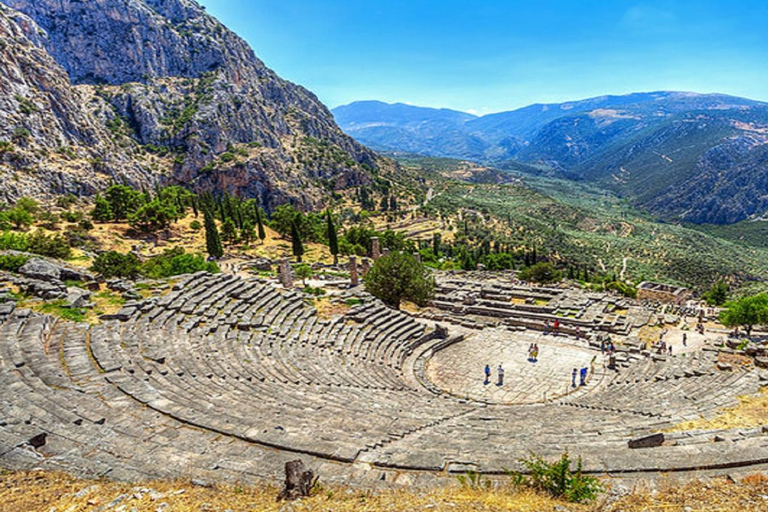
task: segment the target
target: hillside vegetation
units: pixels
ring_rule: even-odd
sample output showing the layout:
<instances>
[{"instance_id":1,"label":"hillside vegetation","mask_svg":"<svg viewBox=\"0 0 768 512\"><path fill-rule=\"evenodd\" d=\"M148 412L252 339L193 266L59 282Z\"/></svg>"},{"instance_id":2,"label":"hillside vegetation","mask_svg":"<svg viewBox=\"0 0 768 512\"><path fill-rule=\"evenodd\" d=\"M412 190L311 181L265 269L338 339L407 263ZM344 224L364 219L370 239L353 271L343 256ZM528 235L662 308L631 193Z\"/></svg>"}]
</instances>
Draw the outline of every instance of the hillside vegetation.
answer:
<instances>
[{"instance_id":1,"label":"hillside vegetation","mask_svg":"<svg viewBox=\"0 0 768 512\"><path fill-rule=\"evenodd\" d=\"M536 249L539 255L556 262L588 267L591 271L613 274L632 282L648 279L672 282L704 288L722 277L740 284L762 281L768 274L768 251L764 246L744 244L735 234L725 235L727 226L706 231L680 225L661 223L634 208L625 201L598 188L550 178L535 178L519 175L517 183L511 178L507 184L491 183L471 183L471 177L461 181L451 178L456 172L458 163L441 160L409 157L402 163L424 173L427 184L434 188L434 198L425 210L443 219L444 235L467 237L474 243L497 242L523 250Z\"/></svg>"}]
</instances>

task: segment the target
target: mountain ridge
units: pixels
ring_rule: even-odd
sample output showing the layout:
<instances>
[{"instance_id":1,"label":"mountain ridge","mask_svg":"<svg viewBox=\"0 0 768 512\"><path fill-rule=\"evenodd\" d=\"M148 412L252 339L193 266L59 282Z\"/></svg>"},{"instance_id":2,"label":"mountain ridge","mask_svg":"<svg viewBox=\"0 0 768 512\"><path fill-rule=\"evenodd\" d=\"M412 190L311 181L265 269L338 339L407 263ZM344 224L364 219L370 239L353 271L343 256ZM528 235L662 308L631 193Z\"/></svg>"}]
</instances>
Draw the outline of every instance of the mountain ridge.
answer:
<instances>
[{"instance_id":1,"label":"mountain ridge","mask_svg":"<svg viewBox=\"0 0 768 512\"><path fill-rule=\"evenodd\" d=\"M136 185L149 186L154 182L186 185L198 191L209 190L259 198L267 209L288 201L306 209L321 207L329 187L335 190L372 183L372 171L383 163L380 157L340 131L328 109L308 90L281 78L259 60L245 41L229 30L193 0L101 0L97 3L68 0L2 0L9 24L21 19L30 20L17 25L35 47L44 49L68 75L68 88L90 97L88 122L106 129L113 144L143 169ZM23 194L50 191L80 194L80 187L58 187L46 181L36 188L0 187L0 193L9 199ZM52 164L42 156L21 168L6 152L1 163L11 173L26 174L31 168L44 175ZM25 129L22 119L0 131L0 139L9 142L15 129ZM2 115L9 118L18 114L18 105L9 100ZM25 148L16 145L12 154L30 159Z\"/></svg>"},{"instance_id":2,"label":"mountain ridge","mask_svg":"<svg viewBox=\"0 0 768 512\"><path fill-rule=\"evenodd\" d=\"M608 95L560 104L537 104L513 111L486 115L452 127L444 136L438 133L424 139L422 131L401 125L394 128L407 132L400 136L408 145L380 139L388 133L363 129L350 130L348 122L340 122L341 126L360 141L374 148L469 160L502 168L515 166L515 162L549 168L548 174L556 177L593 182L627 197L637 205L666 220L699 223L731 223L762 214L768 206L762 198L768 194L768 188L760 188L768 169L753 151L768 143L768 103L716 93L704 94L668 91L615 96ZM741 191L739 176L744 173L752 175L759 188L747 195ZM698 173L708 173L709 194L683 184L697 182ZM414 110L425 115L431 110ZM433 140L443 140L440 146ZM714 163L715 156L722 165Z\"/></svg>"}]
</instances>

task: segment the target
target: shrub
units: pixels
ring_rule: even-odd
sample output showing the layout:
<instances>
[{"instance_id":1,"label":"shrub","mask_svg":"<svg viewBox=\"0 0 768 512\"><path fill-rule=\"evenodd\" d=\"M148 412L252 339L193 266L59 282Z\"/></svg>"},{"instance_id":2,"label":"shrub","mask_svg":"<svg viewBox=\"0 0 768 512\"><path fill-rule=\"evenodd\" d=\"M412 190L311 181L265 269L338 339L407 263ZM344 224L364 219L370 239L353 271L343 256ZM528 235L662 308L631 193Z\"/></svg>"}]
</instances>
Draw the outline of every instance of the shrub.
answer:
<instances>
[{"instance_id":1,"label":"shrub","mask_svg":"<svg viewBox=\"0 0 768 512\"><path fill-rule=\"evenodd\" d=\"M114 251L110 251L98 255L95 259L92 268L92 270L107 278L117 277L122 278L135 278L139 273L140 263L136 256L130 253L124 254Z\"/></svg>"},{"instance_id":2,"label":"shrub","mask_svg":"<svg viewBox=\"0 0 768 512\"><path fill-rule=\"evenodd\" d=\"M305 293L318 297L322 296L326 294L325 290L319 287L316 287L306 286L301 290Z\"/></svg>"},{"instance_id":3,"label":"shrub","mask_svg":"<svg viewBox=\"0 0 768 512\"><path fill-rule=\"evenodd\" d=\"M13 152L14 150L14 146L12 142L6 141L0 141L0 154L9 153Z\"/></svg>"},{"instance_id":4,"label":"shrub","mask_svg":"<svg viewBox=\"0 0 768 512\"><path fill-rule=\"evenodd\" d=\"M193 220L190 224L190 229L192 229L194 231L199 231L202 227L201 223L197 220Z\"/></svg>"},{"instance_id":5,"label":"shrub","mask_svg":"<svg viewBox=\"0 0 768 512\"><path fill-rule=\"evenodd\" d=\"M127 219L130 226L140 231L149 233L166 228L178 217L178 213L175 207L171 204L166 204L156 199L139 207L136 211L129 214Z\"/></svg>"},{"instance_id":6,"label":"shrub","mask_svg":"<svg viewBox=\"0 0 768 512\"><path fill-rule=\"evenodd\" d=\"M542 284L558 282L562 279L562 274L550 263L544 262L535 264L521 271L519 276L521 280Z\"/></svg>"},{"instance_id":7,"label":"shrub","mask_svg":"<svg viewBox=\"0 0 768 512\"><path fill-rule=\"evenodd\" d=\"M0 250L12 250L24 252L29 251L30 245L28 235L9 232L0 233Z\"/></svg>"},{"instance_id":8,"label":"shrub","mask_svg":"<svg viewBox=\"0 0 768 512\"><path fill-rule=\"evenodd\" d=\"M143 264L141 269L142 273L148 277L155 279L171 277L177 275L192 273L200 271L206 271L212 273L217 273L221 271L215 262L208 262L202 255L186 253L183 248L177 247L177 248L165 250L163 254L151 258Z\"/></svg>"},{"instance_id":9,"label":"shrub","mask_svg":"<svg viewBox=\"0 0 768 512\"><path fill-rule=\"evenodd\" d=\"M514 485L529 487L536 490L545 492L556 498L562 498L575 503L581 503L594 500L604 488L597 478L583 475L581 456L577 461L575 471L571 469L572 462L566 451L557 462L548 462L538 455L533 454L527 459L520 461L528 472L527 476L517 472L510 472Z\"/></svg>"},{"instance_id":10,"label":"shrub","mask_svg":"<svg viewBox=\"0 0 768 512\"><path fill-rule=\"evenodd\" d=\"M29 237L29 251L33 253L58 259L68 259L71 255L71 248L66 238L62 235L46 235L40 231L37 231Z\"/></svg>"},{"instance_id":11,"label":"shrub","mask_svg":"<svg viewBox=\"0 0 768 512\"><path fill-rule=\"evenodd\" d=\"M61 218L67 222L72 223L76 223L81 221L84 217L83 212L77 211L68 210L61 213Z\"/></svg>"},{"instance_id":12,"label":"shrub","mask_svg":"<svg viewBox=\"0 0 768 512\"><path fill-rule=\"evenodd\" d=\"M306 288L306 280L313 277L314 273L312 269L309 265L305 264L301 264L296 266L294 270L297 278L301 279Z\"/></svg>"},{"instance_id":13,"label":"shrub","mask_svg":"<svg viewBox=\"0 0 768 512\"><path fill-rule=\"evenodd\" d=\"M24 255L14 255L10 254L8 255L0 255L0 270L3 270L13 272L17 272L30 258Z\"/></svg>"},{"instance_id":14,"label":"shrub","mask_svg":"<svg viewBox=\"0 0 768 512\"><path fill-rule=\"evenodd\" d=\"M105 199L100 195L97 195L94 201L94 208L91 210L90 214L93 220L99 222L110 222L114 217L110 202Z\"/></svg>"},{"instance_id":15,"label":"shrub","mask_svg":"<svg viewBox=\"0 0 768 512\"><path fill-rule=\"evenodd\" d=\"M25 209L17 206L4 212L6 219L17 229L25 229L32 225L34 219L31 213Z\"/></svg>"},{"instance_id":16,"label":"shrub","mask_svg":"<svg viewBox=\"0 0 768 512\"><path fill-rule=\"evenodd\" d=\"M728 300L729 288L728 284L725 281L721 280L712 285L713 286L702 295L704 299L710 306L722 306Z\"/></svg>"}]
</instances>

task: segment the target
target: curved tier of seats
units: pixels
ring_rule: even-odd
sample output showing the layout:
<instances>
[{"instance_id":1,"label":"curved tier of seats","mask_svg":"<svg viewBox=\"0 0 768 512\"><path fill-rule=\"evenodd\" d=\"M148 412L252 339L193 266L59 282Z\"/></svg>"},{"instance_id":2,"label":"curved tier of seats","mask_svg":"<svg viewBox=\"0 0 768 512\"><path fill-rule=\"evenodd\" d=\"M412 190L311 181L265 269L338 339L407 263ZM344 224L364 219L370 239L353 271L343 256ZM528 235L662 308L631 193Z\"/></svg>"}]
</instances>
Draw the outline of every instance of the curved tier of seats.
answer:
<instances>
[{"instance_id":1,"label":"curved tier of seats","mask_svg":"<svg viewBox=\"0 0 768 512\"><path fill-rule=\"evenodd\" d=\"M594 472L636 472L741 466L768 460L762 429L670 433L668 445L640 450L628 449L629 440L695 417L712 415L718 408L732 404L736 396L755 392L761 386L757 370L742 367L725 373L716 369L714 355L705 352L658 361L645 357L616 373L607 373L600 384L557 401L535 405L497 406L465 401L425 387L412 375L416 366L458 336L440 340L428 325L370 300L341 315L322 319L300 293L282 291L260 282L223 275L194 274L180 281L168 295L130 304L98 326L76 324L21 310L5 309L0 318L0 460L3 467L65 469L83 475L130 479L154 477L249 480L261 477L275 478L286 460L302 455L328 475L370 483L371 476L359 477L361 468L419 470L417 478L470 469L499 474L532 452L551 457L566 451L583 456L586 470Z\"/></svg>"}]
</instances>

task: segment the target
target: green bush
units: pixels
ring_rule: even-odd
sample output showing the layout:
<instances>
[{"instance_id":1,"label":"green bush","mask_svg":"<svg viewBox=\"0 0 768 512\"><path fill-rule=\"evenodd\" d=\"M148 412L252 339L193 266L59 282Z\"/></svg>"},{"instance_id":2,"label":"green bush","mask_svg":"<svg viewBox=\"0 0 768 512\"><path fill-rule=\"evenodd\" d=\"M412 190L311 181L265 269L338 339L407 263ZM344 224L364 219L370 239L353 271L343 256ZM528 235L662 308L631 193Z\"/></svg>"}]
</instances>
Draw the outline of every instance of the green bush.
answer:
<instances>
[{"instance_id":1,"label":"green bush","mask_svg":"<svg viewBox=\"0 0 768 512\"><path fill-rule=\"evenodd\" d=\"M155 279L164 278L201 271L206 271L212 273L217 273L221 271L215 262L208 262L202 255L186 253L183 248L175 248L167 250L161 255L151 258L142 265L141 272L148 277Z\"/></svg>"},{"instance_id":2,"label":"green bush","mask_svg":"<svg viewBox=\"0 0 768 512\"><path fill-rule=\"evenodd\" d=\"M543 284L559 282L562 278L562 273L554 267L551 263L545 262L535 264L521 271L519 276L521 280Z\"/></svg>"},{"instance_id":3,"label":"green bush","mask_svg":"<svg viewBox=\"0 0 768 512\"><path fill-rule=\"evenodd\" d=\"M318 297L322 296L326 294L325 290L319 287L316 287L306 286L301 290L305 293Z\"/></svg>"},{"instance_id":4,"label":"green bush","mask_svg":"<svg viewBox=\"0 0 768 512\"><path fill-rule=\"evenodd\" d=\"M106 278L120 277L118 278L135 278L139 273L140 267L140 263L136 256L130 253L126 254L120 253L116 251L110 251L98 255L95 259L91 269Z\"/></svg>"},{"instance_id":5,"label":"green bush","mask_svg":"<svg viewBox=\"0 0 768 512\"><path fill-rule=\"evenodd\" d=\"M68 259L71 255L71 248L66 238L62 235L45 235L42 231L37 231L29 237L29 252L58 259Z\"/></svg>"},{"instance_id":6,"label":"green bush","mask_svg":"<svg viewBox=\"0 0 768 512\"><path fill-rule=\"evenodd\" d=\"M167 228L172 222L178 218L178 213L173 204L168 204L163 202L158 199L155 199L139 207L136 211L132 212L128 215L128 222L132 228L148 233Z\"/></svg>"},{"instance_id":7,"label":"green bush","mask_svg":"<svg viewBox=\"0 0 768 512\"><path fill-rule=\"evenodd\" d=\"M528 474L524 474L517 472L509 472L515 486L523 486L547 493L556 498L562 498L575 503L581 503L594 500L604 488L597 478L583 475L581 457L577 459L575 471L571 469L572 462L566 451L557 462L548 462L538 455L533 454L527 459L521 461Z\"/></svg>"},{"instance_id":8,"label":"green bush","mask_svg":"<svg viewBox=\"0 0 768 512\"><path fill-rule=\"evenodd\" d=\"M17 230L26 229L32 225L34 221L33 215L27 210L19 206L16 206L4 212L5 217Z\"/></svg>"},{"instance_id":9,"label":"green bush","mask_svg":"<svg viewBox=\"0 0 768 512\"><path fill-rule=\"evenodd\" d=\"M24 255L0 255L0 270L3 270L13 272L17 272L30 258Z\"/></svg>"},{"instance_id":10,"label":"green bush","mask_svg":"<svg viewBox=\"0 0 768 512\"><path fill-rule=\"evenodd\" d=\"M9 232L0 233L0 250L12 250L26 252L30 250L29 236L25 234Z\"/></svg>"},{"instance_id":11,"label":"green bush","mask_svg":"<svg viewBox=\"0 0 768 512\"><path fill-rule=\"evenodd\" d=\"M721 280L714 284L702 295L707 304L713 306L721 306L728 301L729 287L725 281Z\"/></svg>"}]
</instances>

